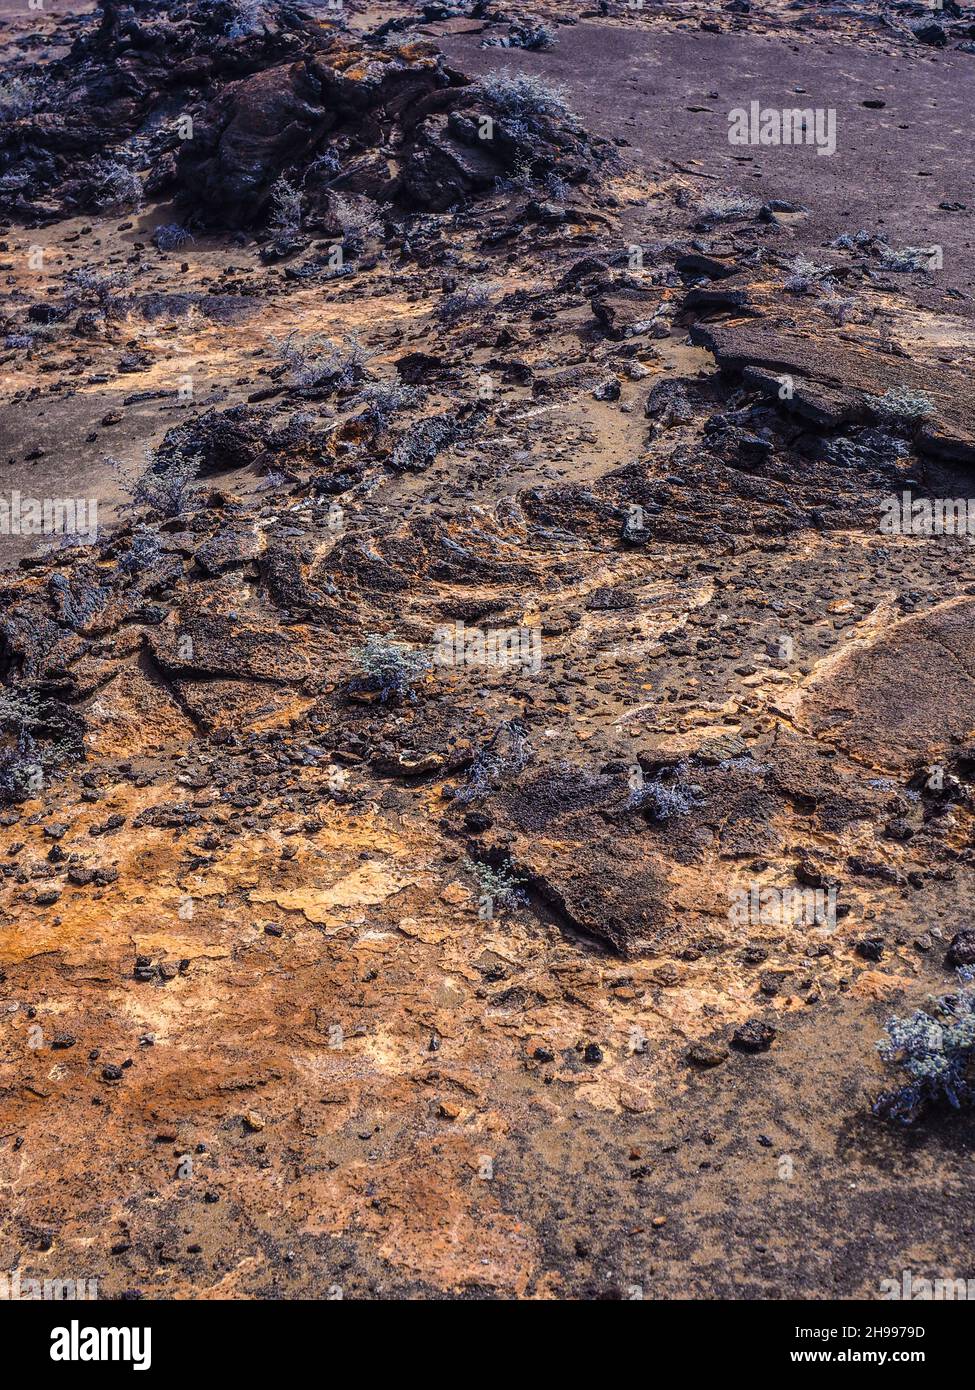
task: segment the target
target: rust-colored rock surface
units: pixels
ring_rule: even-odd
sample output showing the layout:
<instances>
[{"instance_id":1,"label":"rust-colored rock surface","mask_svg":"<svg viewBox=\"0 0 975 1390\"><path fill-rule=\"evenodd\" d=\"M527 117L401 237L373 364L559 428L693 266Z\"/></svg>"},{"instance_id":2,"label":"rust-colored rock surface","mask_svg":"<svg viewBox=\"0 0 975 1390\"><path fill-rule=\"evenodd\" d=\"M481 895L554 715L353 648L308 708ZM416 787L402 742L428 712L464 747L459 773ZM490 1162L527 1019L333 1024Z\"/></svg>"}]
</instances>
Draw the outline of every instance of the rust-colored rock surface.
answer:
<instances>
[{"instance_id":1,"label":"rust-colored rock surface","mask_svg":"<svg viewBox=\"0 0 975 1390\"><path fill-rule=\"evenodd\" d=\"M880 5L849 14L789 7L576 5L348 3L344 9L105 2L13 16L0 53L0 275L0 1271L97 1281L101 1296L158 1299L870 1299L904 1268L965 1275L970 1256L972 1111L929 1104L911 1130L872 1113L892 1074L876 1050L885 1023L957 988L975 881L975 533L970 152L971 14L945 13L936 47ZM836 151L728 144L727 108L755 99L793 107L798 87L838 114Z\"/></svg>"}]
</instances>

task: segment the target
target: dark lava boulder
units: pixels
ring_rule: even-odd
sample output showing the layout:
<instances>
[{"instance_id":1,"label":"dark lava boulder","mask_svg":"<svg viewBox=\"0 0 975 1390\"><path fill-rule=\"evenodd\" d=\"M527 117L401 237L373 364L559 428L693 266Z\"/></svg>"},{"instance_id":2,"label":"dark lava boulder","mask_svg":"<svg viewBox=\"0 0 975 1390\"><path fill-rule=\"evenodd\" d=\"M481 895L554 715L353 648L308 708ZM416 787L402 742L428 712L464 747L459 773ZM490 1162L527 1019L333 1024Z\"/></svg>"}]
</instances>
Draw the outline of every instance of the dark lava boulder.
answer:
<instances>
[{"instance_id":1,"label":"dark lava boulder","mask_svg":"<svg viewBox=\"0 0 975 1390\"><path fill-rule=\"evenodd\" d=\"M391 131L394 142L407 111L432 94L464 79L445 70L432 53L411 50L404 56L387 52L368 53L328 39L313 57L269 68L228 84L204 109L198 119L193 140L184 142L177 157L176 178L182 200L190 205L193 220L215 227L243 226L262 220L275 182L282 174L302 185L306 203L320 201L333 189L387 199L395 192L395 173L385 159L384 131Z\"/></svg>"},{"instance_id":2,"label":"dark lava boulder","mask_svg":"<svg viewBox=\"0 0 975 1390\"><path fill-rule=\"evenodd\" d=\"M484 148L484 141L479 148L472 123L456 113L448 115L441 112L431 115L415 129L402 164L396 191L400 198L413 205L443 212L462 197L492 188L501 171L497 159Z\"/></svg>"},{"instance_id":3,"label":"dark lava boulder","mask_svg":"<svg viewBox=\"0 0 975 1390\"><path fill-rule=\"evenodd\" d=\"M157 462L162 469L179 459L199 458L198 476L203 477L251 466L266 449L266 419L261 413L245 405L238 405L221 412L210 410L186 424L179 425L168 431L157 452Z\"/></svg>"},{"instance_id":4,"label":"dark lava boulder","mask_svg":"<svg viewBox=\"0 0 975 1390\"><path fill-rule=\"evenodd\" d=\"M734 1032L732 1040L733 1046L740 1051L750 1053L761 1053L769 1050L776 1036L776 1031L773 1026L757 1018L748 1021L737 1028Z\"/></svg>"},{"instance_id":5,"label":"dark lava boulder","mask_svg":"<svg viewBox=\"0 0 975 1390\"><path fill-rule=\"evenodd\" d=\"M975 932L971 929L965 929L955 934L949 946L945 962L952 967L969 967L975 965Z\"/></svg>"},{"instance_id":6,"label":"dark lava boulder","mask_svg":"<svg viewBox=\"0 0 975 1390\"><path fill-rule=\"evenodd\" d=\"M266 207L272 186L286 166L308 155L338 120L337 113L323 106L321 84L307 60L265 70L228 85L207 108L195 127L193 141L185 141L177 162L177 176L183 200L189 204L193 220L238 227L255 221Z\"/></svg>"},{"instance_id":7,"label":"dark lava boulder","mask_svg":"<svg viewBox=\"0 0 975 1390\"><path fill-rule=\"evenodd\" d=\"M122 6L114 0L101 0L94 14L68 18L51 42L69 49L44 68L42 79L32 64L15 73L15 105L7 103L0 129L0 211L32 220L48 220L82 210L105 211L139 202L139 182L145 175L148 192L162 192L172 177L177 144L193 142L176 136L173 113L188 114L205 93L217 91L222 84L281 64L321 40L322 28L296 10L281 9L248 32L239 33L233 28L234 7L226 0L170 6L144 0Z\"/></svg>"},{"instance_id":8,"label":"dark lava boulder","mask_svg":"<svg viewBox=\"0 0 975 1390\"><path fill-rule=\"evenodd\" d=\"M25 63L0 132L0 212L43 221L85 210L127 210L148 196L179 196L192 224L218 230L260 224L267 215L275 182L283 176L301 193L301 213L321 230L323 204L338 191L412 208L443 212L495 187L498 179L530 169L533 178L579 185L612 147L589 139L547 85L534 79L493 77L476 84L448 67L432 43L408 43L389 49L354 40L310 14L284 6L263 12L260 22L242 23L228 0L167 6L148 0L129 5L101 0L98 12L72 20L58 36L68 51L45 68L43 80Z\"/></svg>"},{"instance_id":9,"label":"dark lava boulder","mask_svg":"<svg viewBox=\"0 0 975 1390\"><path fill-rule=\"evenodd\" d=\"M593 167L608 156L609 146L590 140L567 111L556 105L535 110L511 109L510 102L526 100L518 87L513 98L503 82L475 84L451 69L431 47L409 44L398 50L365 50L331 39L312 56L255 73L225 86L200 114L193 140L183 142L176 165L176 182L195 220L214 227L240 226L262 220L275 182L282 175L301 188L305 215L320 221L323 203L335 192L357 194L412 209L444 211L490 191L517 170L530 170L533 177L577 185L589 178Z\"/></svg>"}]
</instances>

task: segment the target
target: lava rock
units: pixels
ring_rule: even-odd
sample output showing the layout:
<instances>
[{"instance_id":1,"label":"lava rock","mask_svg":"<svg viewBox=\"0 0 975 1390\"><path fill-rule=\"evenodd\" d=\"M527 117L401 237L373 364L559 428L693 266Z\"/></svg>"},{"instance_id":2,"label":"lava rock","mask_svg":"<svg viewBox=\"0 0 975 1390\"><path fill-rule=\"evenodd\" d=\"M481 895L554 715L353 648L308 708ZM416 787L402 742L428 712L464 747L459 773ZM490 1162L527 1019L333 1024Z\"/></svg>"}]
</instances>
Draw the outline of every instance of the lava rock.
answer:
<instances>
[{"instance_id":1,"label":"lava rock","mask_svg":"<svg viewBox=\"0 0 975 1390\"><path fill-rule=\"evenodd\" d=\"M738 1050L749 1053L761 1053L769 1050L776 1036L776 1030L769 1024L759 1019L752 1019L736 1029L733 1035L732 1043Z\"/></svg>"},{"instance_id":2,"label":"lava rock","mask_svg":"<svg viewBox=\"0 0 975 1390\"><path fill-rule=\"evenodd\" d=\"M946 964L952 967L961 967L975 964L975 929L965 929L955 934L950 943L946 957Z\"/></svg>"},{"instance_id":3,"label":"lava rock","mask_svg":"<svg viewBox=\"0 0 975 1390\"><path fill-rule=\"evenodd\" d=\"M879 962L883 957L885 945L884 939L879 936L874 935L864 937L857 941L855 949L863 959L873 962Z\"/></svg>"},{"instance_id":4,"label":"lava rock","mask_svg":"<svg viewBox=\"0 0 975 1390\"><path fill-rule=\"evenodd\" d=\"M715 1044L704 1042L699 1042L692 1045L686 1055L689 1062L702 1069L711 1069L723 1063L729 1056L729 1049L722 1044Z\"/></svg>"}]
</instances>

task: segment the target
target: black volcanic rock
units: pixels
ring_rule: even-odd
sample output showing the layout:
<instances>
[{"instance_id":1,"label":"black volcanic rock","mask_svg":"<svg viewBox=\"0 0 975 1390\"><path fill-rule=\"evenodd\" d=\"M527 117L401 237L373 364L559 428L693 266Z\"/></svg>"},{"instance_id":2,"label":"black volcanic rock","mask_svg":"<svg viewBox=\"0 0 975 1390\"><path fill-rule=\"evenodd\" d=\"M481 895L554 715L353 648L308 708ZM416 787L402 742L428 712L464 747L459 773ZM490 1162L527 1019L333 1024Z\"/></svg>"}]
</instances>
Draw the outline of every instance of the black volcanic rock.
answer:
<instances>
[{"instance_id":1,"label":"black volcanic rock","mask_svg":"<svg viewBox=\"0 0 975 1390\"><path fill-rule=\"evenodd\" d=\"M284 169L307 156L338 121L338 112L325 106L321 83L306 60L263 71L231 84L207 107L196 127L193 140L184 142L175 172L183 201L189 204L194 219L226 226L246 225L259 219L267 204L272 186Z\"/></svg>"}]
</instances>

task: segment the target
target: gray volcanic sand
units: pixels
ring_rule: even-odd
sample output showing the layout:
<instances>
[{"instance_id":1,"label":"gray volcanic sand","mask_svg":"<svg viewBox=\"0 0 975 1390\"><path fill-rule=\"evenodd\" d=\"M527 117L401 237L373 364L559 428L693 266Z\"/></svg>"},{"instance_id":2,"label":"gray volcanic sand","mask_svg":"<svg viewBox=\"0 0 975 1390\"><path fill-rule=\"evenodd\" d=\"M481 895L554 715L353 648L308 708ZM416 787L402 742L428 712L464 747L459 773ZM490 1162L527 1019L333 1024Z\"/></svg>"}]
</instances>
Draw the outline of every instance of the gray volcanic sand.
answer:
<instances>
[{"instance_id":1,"label":"gray volcanic sand","mask_svg":"<svg viewBox=\"0 0 975 1390\"><path fill-rule=\"evenodd\" d=\"M701 192L736 190L760 200L779 198L804 204L811 212L798 239L812 247L861 228L886 232L892 245L943 246L945 268L936 281L975 295L975 204L970 173L975 55L920 49L908 59L880 47L834 42L801 43L770 35L667 31L583 21L560 30L558 47L543 54L481 47L478 35L443 39L444 49L461 70L477 76L494 69L531 70L567 87L574 110L590 128L607 137L622 135L630 142L626 154L650 173L669 174L673 161L718 179L702 181ZM772 108L833 108L836 112L837 148L833 156L819 156L813 147L735 147L728 143L728 111L756 100ZM967 203L964 213L938 211L939 202ZM866 99L887 102L882 110L862 107Z\"/></svg>"}]
</instances>

